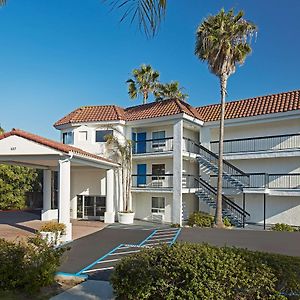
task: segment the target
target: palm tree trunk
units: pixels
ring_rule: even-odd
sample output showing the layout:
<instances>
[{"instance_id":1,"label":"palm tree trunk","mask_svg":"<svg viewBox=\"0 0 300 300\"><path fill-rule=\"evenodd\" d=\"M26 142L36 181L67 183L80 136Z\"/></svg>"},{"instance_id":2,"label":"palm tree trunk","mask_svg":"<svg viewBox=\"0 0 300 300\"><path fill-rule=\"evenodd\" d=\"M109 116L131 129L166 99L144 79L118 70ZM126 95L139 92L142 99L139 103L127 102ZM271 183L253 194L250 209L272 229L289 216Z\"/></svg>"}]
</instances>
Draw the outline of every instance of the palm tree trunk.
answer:
<instances>
[{"instance_id":1,"label":"palm tree trunk","mask_svg":"<svg viewBox=\"0 0 300 300\"><path fill-rule=\"evenodd\" d=\"M219 228L223 228L224 226L222 218L222 194L223 172L223 150L224 132L224 128L225 106L225 100L226 96L227 80L228 79L227 75L222 75L220 79L221 91L221 112L220 117L219 138L219 151L218 172L217 193L217 202L215 218L215 226Z\"/></svg>"},{"instance_id":2,"label":"palm tree trunk","mask_svg":"<svg viewBox=\"0 0 300 300\"><path fill-rule=\"evenodd\" d=\"M146 104L147 102L148 97L148 93L146 90L143 94L143 104Z\"/></svg>"}]
</instances>

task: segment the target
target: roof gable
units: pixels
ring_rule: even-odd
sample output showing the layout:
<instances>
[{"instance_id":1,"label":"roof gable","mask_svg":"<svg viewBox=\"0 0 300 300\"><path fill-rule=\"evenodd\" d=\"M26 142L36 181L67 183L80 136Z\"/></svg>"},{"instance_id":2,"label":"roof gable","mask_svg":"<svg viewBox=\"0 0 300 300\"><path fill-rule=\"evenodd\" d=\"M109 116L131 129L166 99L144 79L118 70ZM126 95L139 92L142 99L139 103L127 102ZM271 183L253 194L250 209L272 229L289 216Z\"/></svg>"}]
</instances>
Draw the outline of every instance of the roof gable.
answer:
<instances>
[{"instance_id":1,"label":"roof gable","mask_svg":"<svg viewBox=\"0 0 300 300\"><path fill-rule=\"evenodd\" d=\"M112 163L114 163L110 160L102 157L85 151L79 148L68 145L48 139L28 132L18 129L12 129L12 131L0 135L0 142L4 139L8 138L12 136L17 136L36 143L67 154L71 153L71 152L77 155L95 159L105 162Z\"/></svg>"}]
</instances>

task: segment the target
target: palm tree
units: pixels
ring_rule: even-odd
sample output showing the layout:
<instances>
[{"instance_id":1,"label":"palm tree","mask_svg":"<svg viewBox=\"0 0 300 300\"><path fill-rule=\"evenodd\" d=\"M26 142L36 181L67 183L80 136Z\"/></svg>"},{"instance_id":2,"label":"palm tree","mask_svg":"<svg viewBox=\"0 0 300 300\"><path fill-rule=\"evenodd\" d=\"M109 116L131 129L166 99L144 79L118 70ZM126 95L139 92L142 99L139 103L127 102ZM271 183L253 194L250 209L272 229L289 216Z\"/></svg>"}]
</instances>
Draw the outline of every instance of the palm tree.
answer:
<instances>
[{"instance_id":1,"label":"palm tree","mask_svg":"<svg viewBox=\"0 0 300 300\"><path fill-rule=\"evenodd\" d=\"M111 154L112 152L114 157L111 157L120 164L121 175L123 194L123 212L131 212L132 208L131 200L132 166L132 142L126 139L122 143L116 136L110 135L105 136L106 142L106 145Z\"/></svg>"},{"instance_id":2,"label":"palm tree","mask_svg":"<svg viewBox=\"0 0 300 300\"><path fill-rule=\"evenodd\" d=\"M222 214L222 190L223 168L223 151L224 129L225 101L228 77L235 72L237 65L243 64L246 58L251 52L251 39L253 35L257 30L256 26L251 22L247 21L243 18L245 12L241 11L235 16L233 9L226 13L223 8L217 15L207 17L197 29L196 36L195 55L201 60L207 62L210 71L219 78L221 90L221 108L220 117L219 140L218 184L217 187L217 205L215 219L215 223L216 227L223 227Z\"/></svg>"},{"instance_id":3,"label":"palm tree","mask_svg":"<svg viewBox=\"0 0 300 300\"><path fill-rule=\"evenodd\" d=\"M153 36L156 34L162 20L164 19L167 6L167 0L104 0L109 1L113 9L116 8L120 9L124 7L124 13L121 19L121 22L126 19L130 18L131 23L137 21L139 26L140 30L144 31L147 36Z\"/></svg>"},{"instance_id":4,"label":"palm tree","mask_svg":"<svg viewBox=\"0 0 300 300\"><path fill-rule=\"evenodd\" d=\"M131 99L136 99L140 94L143 98L143 104L146 104L149 96L149 93L154 93L157 87L159 76L159 72L156 71L152 69L151 65L142 65L139 69L135 69L132 71L133 79L131 79L127 80L128 86L128 93Z\"/></svg>"},{"instance_id":5,"label":"palm tree","mask_svg":"<svg viewBox=\"0 0 300 300\"><path fill-rule=\"evenodd\" d=\"M188 97L188 95L183 93L182 91L184 88L179 86L179 82L177 81L173 82L172 82L164 84L158 84L156 91L154 93L155 98L156 96L156 101L162 101L168 99L178 99L184 101L186 101Z\"/></svg>"}]
</instances>

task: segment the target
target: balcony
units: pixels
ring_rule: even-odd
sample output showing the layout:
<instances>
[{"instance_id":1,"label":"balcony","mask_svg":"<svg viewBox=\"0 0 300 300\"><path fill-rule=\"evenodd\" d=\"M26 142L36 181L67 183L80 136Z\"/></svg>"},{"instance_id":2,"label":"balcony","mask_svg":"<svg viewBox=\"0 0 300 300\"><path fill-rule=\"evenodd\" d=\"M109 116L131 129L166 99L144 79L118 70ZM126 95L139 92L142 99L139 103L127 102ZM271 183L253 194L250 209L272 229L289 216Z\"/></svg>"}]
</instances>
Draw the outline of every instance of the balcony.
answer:
<instances>
[{"instance_id":1,"label":"balcony","mask_svg":"<svg viewBox=\"0 0 300 300\"><path fill-rule=\"evenodd\" d=\"M158 175L152 174L133 174L132 177L132 188L136 188L141 190L145 189L172 189L173 185L173 174L162 174Z\"/></svg>"},{"instance_id":2,"label":"balcony","mask_svg":"<svg viewBox=\"0 0 300 300\"><path fill-rule=\"evenodd\" d=\"M149 153L163 153L173 151L173 137L166 137L168 138L154 139L143 140L137 141L133 141L133 155L141 155Z\"/></svg>"},{"instance_id":3,"label":"balcony","mask_svg":"<svg viewBox=\"0 0 300 300\"><path fill-rule=\"evenodd\" d=\"M292 134L271 136L248 138L224 140L224 154L248 153L251 152L263 152L268 151L272 152L277 151L287 151L300 150L300 133L296 134ZM219 141L211 141L211 152L218 153Z\"/></svg>"},{"instance_id":4,"label":"balcony","mask_svg":"<svg viewBox=\"0 0 300 300\"><path fill-rule=\"evenodd\" d=\"M249 179L249 184L248 188L266 189L275 190L275 189L280 190L293 190L300 189L300 173L280 174L255 173L254 173L246 174ZM223 182L223 188L232 188L232 186L229 182L224 179ZM212 185L216 187L217 179L217 175L211 175L212 181ZM236 179L240 180L239 175L233 175Z\"/></svg>"}]
</instances>

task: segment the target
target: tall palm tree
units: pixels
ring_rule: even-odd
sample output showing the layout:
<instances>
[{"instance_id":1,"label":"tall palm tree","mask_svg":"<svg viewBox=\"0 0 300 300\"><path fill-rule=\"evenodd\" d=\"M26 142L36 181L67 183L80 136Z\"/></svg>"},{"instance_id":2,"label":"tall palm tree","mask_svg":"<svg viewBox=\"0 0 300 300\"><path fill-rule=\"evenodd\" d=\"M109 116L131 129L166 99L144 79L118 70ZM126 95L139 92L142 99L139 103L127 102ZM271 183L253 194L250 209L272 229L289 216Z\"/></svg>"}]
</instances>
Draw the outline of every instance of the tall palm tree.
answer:
<instances>
[{"instance_id":1,"label":"tall palm tree","mask_svg":"<svg viewBox=\"0 0 300 300\"><path fill-rule=\"evenodd\" d=\"M143 98L143 104L146 104L149 97L149 93L154 93L157 88L159 76L159 72L156 71L152 69L151 65L142 65L139 69L135 69L132 71L133 79L131 79L127 80L128 86L128 93L131 99L136 99L140 94Z\"/></svg>"},{"instance_id":2,"label":"tall palm tree","mask_svg":"<svg viewBox=\"0 0 300 300\"><path fill-rule=\"evenodd\" d=\"M130 19L130 23L137 21L140 29L145 32L146 36L153 36L156 34L160 24L163 19L164 19L167 6L167 0L104 0L109 1L113 8L124 9L123 17L121 18L121 22L126 19Z\"/></svg>"},{"instance_id":3,"label":"tall palm tree","mask_svg":"<svg viewBox=\"0 0 300 300\"><path fill-rule=\"evenodd\" d=\"M222 214L222 190L223 168L223 151L224 129L225 101L227 93L227 83L229 76L235 72L237 65L243 64L246 58L251 52L251 39L253 35L257 31L257 27L252 22L246 21L243 17L245 12L241 11L235 16L233 9L226 13L223 8L217 15L207 17L197 29L196 36L195 55L201 60L207 62L210 71L219 78L221 90L221 108L220 117L219 140L218 184L217 187L217 204L215 220L216 227L223 227Z\"/></svg>"},{"instance_id":4,"label":"tall palm tree","mask_svg":"<svg viewBox=\"0 0 300 300\"><path fill-rule=\"evenodd\" d=\"M185 88L179 86L179 82L177 81L173 81L175 82L172 82L164 84L158 84L156 91L154 93L155 98L156 96L156 101L162 101L168 99L175 98L184 101L186 101L188 97L189 96L181 91Z\"/></svg>"}]
</instances>

